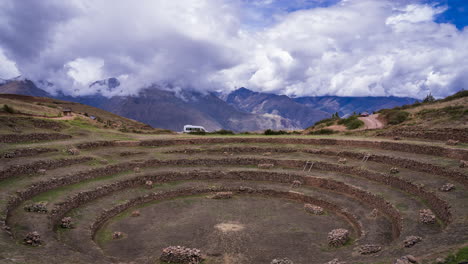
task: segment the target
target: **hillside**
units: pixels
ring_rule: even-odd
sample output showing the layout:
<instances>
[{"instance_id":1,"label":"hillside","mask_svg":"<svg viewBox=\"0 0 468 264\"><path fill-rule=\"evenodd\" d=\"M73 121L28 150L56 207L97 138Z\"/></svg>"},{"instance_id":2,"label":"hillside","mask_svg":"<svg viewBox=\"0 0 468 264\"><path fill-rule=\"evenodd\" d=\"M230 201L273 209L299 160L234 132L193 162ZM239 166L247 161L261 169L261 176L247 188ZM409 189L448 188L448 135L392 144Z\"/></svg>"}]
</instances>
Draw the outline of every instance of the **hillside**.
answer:
<instances>
[{"instance_id":1,"label":"hillside","mask_svg":"<svg viewBox=\"0 0 468 264\"><path fill-rule=\"evenodd\" d=\"M21 95L5 94L0 94L0 106L3 110L3 116L14 117L38 117L51 120L62 120L67 121L80 120L92 126L102 128L108 128L124 130L136 130L148 133L152 133L165 132L160 129L155 129L148 125L131 119L125 118L98 108L78 103L43 97L37 97ZM72 111L71 116L64 116L63 109L69 109ZM12 110L9 114L5 110L5 104Z\"/></svg>"}]
</instances>

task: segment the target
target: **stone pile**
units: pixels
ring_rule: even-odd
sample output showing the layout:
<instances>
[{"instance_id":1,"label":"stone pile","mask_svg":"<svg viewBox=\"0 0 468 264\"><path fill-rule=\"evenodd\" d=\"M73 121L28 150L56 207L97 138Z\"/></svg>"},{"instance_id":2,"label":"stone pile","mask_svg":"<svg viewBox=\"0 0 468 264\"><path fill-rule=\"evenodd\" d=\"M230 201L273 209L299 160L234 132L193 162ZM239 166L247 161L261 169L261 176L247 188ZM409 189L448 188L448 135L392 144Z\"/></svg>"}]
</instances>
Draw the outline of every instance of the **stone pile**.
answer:
<instances>
[{"instance_id":1,"label":"stone pile","mask_svg":"<svg viewBox=\"0 0 468 264\"><path fill-rule=\"evenodd\" d=\"M123 233L121 232L114 232L112 235L112 239L117 240L115 239L119 239L123 237Z\"/></svg>"},{"instance_id":2,"label":"stone pile","mask_svg":"<svg viewBox=\"0 0 468 264\"><path fill-rule=\"evenodd\" d=\"M72 218L70 217L65 217L61 219L61 225L59 225L63 228L64 228L68 229L73 228Z\"/></svg>"},{"instance_id":3,"label":"stone pile","mask_svg":"<svg viewBox=\"0 0 468 264\"><path fill-rule=\"evenodd\" d=\"M339 259L337 258L334 259L326 263L327 264L345 264L347 263L343 261L339 261Z\"/></svg>"},{"instance_id":4,"label":"stone pile","mask_svg":"<svg viewBox=\"0 0 468 264\"><path fill-rule=\"evenodd\" d=\"M390 170L391 175L392 174L396 174L399 173L399 169L396 167L392 167Z\"/></svg>"},{"instance_id":5,"label":"stone pile","mask_svg":"<svg viewBox=\"0 0 468 264\"><path fill-rule=\"evenodd\" d=\"M240 186L239 189L240 192L244 192L251 193L255 192L255 190L253 188L244 186Z\"/></svg>"},{"instance_id":6,"label":"stone pile","mask_svg":"<svg viewBox=\"0 0 468 264\"><path fill-rule=\"evenodd\" d=\"M338 163L342 164L346 164L347 163L347 159L345 158L340 158L338 161Z\"/></svg>"},{"instance_id":7,"label":"stone pile","mask_svg":"<svg viewBox=\"0 0 468 264\"><path fill-rule=\"evenodd\" d=\"M346 243L349 239L349 231L345 229L339 228L341 229L335 229L328 233L328 242L329 246L336 247L342 246L346 244Z\"/></svg>"},{"instance_id":8,"label":"stone pile","mask_svg":"<svg viewBox=\"0 0 468 264\"><path fill-rule=\"evenodd\" d=\"M294 188L299 188L302 184L302 182L298 180L294 180L292 183L291 187Z\"/></svg>"},{"instance_id":9,"label":"stone pile","mask_svg":"<svg viewBox=\"0 0 468 264\"><path fill-rule=\"evenodd\" d=\"M404 247L408 248L413 246L418 243L422 241L422 237L416 236L407 236L404 241L403 244L404 242Z\"/></svg>"},{"instance_id":10,"label":"stone pile","mask_svg":"<svg viewBox=\"0 0 468 264\"><path fill-rule=\"evenodd\" d=\"M70 155L78 155L80 154L80 150L74 147L70 148L69 148L65 151Z\"/></svg>"},{"instance_id":11,"label":"stone pile","mask_svg":"<svg viewBox=\"0 0 468 264\"><path fill-rule=\"evenodd\" d=\"M34 246L38 246L42 244L42 239L41 241L40 236L38 232L35 231L33 232L28 233L24 239L24 243L27 245Z\"/></svg>"},{"instance_id":12,"label":"stone pile","mask_svg":"<svg viewBox=\"0 0 468 264\"><path fill-rule=\"evenodd\" d=\"M419 211L419 219L421 223L428 224L432 224L436 222L436 217L434 213L429 209L423 209Z\"/></svg>"},{"instance_id":13,"label":"stone pile","mask_svg":"<svg viewBox=\"0 0 468 264\"><path fill-rule=\"evenodd\" d=\"M358 252L362 255L367 255L371 254L376 253L382 250L382 247L377 245L369 244L365 244L367 245L363 245L358 248Z\"/></svg>"},{"instance_id":14,"label":"stone pile","mask_svg":"<svg viewBox=\"0 0 468 264\"><path fill-rule=\"evenodd\" d=\"M444 184L441 188L440 186L439 190L444 192L448 192L455 189L455 186L454 185L450 183L448 183Z\"/></svg>"},{"instance_id":15,"label":"stone pile","mask_svg":"<svg viewBox=\"0 0 468 264\"><path fill-rule=\"evenodd\" d=\"M468 161L462 160L460 160L460 164L459 167L462 168L468 168Z\"/></svg>"},{"instance_id":16,"label":"stone pile","mask_svg":"<svg viewBox=\"0 0 468 264\"><path fill-rule=\"evenodd\" d=\"M232 192L218 192L211 196L212 199L228 199L232 198L233 194Z\"/></svg>"},{"instance_id":17,"label":"stone pile","mask_svg":"<svg viewBox=\"0 0 468 264\"><path fill-rule=\"evenodd\" d=\"M258 164L257 168L258 167L260 169L270 169L274 167L274 164L265 163L263 164Z\"/></svg>"},{"instance_id":18,"label":"stone pile","mask_svg":"<svg viewBox=\"0 0 468 264\"><path fill-rule=\"evenodd\" d=\"M407 255L402 257L398 259L397 259L392 263L394 264L408 264L417 263L417 261L415 257L411 255Z\"/></svg>"},{"instance_id":19,"label":"stone pile","mask_svg":"<svg viewBox=\"0 0 468 264\"><path fill-rule=\"evenodd\" d=\"M450 139L446 142L446 145L454 146L459 144L460 142L458 140L454 140Z\"/></svg>"},{"instance_id":20,"label":"stone pile","mask_svg":"<svg viewBox=\"0 0 468 264\"><path fill-rule=\"evenodd\" d=\"M35 203L27 205L24 208L25 211L29 212L46 213L48 212L47 206L47 202L37 202L39 203Z\"/></svg>"},{"instance_id":21,"label":"stone pile","mask_svg":"<svg viewBox=\"0 0 468 264\"><path fill-rule=\"evenodd\" d=\"M378 209L374 208L369 215L370 217L375 218L378 216Z\"/></svg>"},{"instance_id":22,"label":"stone pile","mask_svg":"<svg viewBox=\"0 0 468 264\"><path fill-rule=\"evenodd\" d=\"M291 260L287 258L283 258L281 259L273 259L271 262L271 264L293 264L293 260L292 262Z\"/></svg>"},{"instance_id":23,"label":"stone pile","mask_svg":"<svg viewBox=\"0 0 468 264\"><path fill-rule=\"evenodd\" d=\"M325 212L324 211L322 207L310 204L305 204L304 207L305 211L316 215L321 215Z\"/></svg>"},{"instance_id":24,"label":"stone pile","mask_svg":"<svg viewBox=\"0 0 468 264\"><path fill-rule=\"evenodd\" d=\"M202 262L204 258L203 258L200 249L182 247L180 246L169 246L171 247L164 248L160 257L161 261L169 263L192 264L198 264Z\"/></svg>"},{"instance_id":25,"label":"stone pile","mask_svg":"<svg viewBox=\"0 0 468 264\"><path fill-rule=\"evenodd\" d=\"M133 217L137 217L141 215L140 212L141 211L136 210L132 212L131 215Z\"/></svg>"}]
</instances>

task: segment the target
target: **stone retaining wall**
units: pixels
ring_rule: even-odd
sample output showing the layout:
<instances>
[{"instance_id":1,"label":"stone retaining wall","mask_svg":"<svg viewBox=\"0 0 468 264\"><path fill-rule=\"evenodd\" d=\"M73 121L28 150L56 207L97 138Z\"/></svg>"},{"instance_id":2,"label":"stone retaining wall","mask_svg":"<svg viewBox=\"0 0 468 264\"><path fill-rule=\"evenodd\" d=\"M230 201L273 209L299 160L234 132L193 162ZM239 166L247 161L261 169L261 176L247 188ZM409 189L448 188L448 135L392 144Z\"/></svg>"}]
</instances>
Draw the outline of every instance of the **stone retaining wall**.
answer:
<instances>
[{"instance_id":1,"label":"stone retaining wall","mask_svg":"<svg viewBox=\"0 0 468 264\"><path fill-rule=\"evenodd\" d=\"M54 160L45 160L37 161L32 163L21 165L13 165L1 171L0 172L0 180L3 180L12 177L25 174L33 174L38 173L38 169L43 169L48 170L68 166L81 163L87 162L95 159L91 157L81 157L79 158L65 158Z\"/></svg>"},{"instance_id":2,"label":"stone retaining wall","mask_svg":"<svg viewBox=\"0 0 468 264\"><path fill-rule=\"evenodd\" d=\"M17 149L14 149L7 151L0 155L0 159L3 158L15 158L33 156L45 153L53 152L57 152L58 150L59 149L49 148L21 148Z\"/></svg>"},{"instance_id":3,"label":"stone retaining wall","mask_svg":"<svg viewBox=\"0 0 468 264\"><path fill-rule=\"evenodd\" d=\"M410 128L406 127L404 128L399 128L382 132L378 134L378 136L393 137L398 136L403 137L423 139L436 140L446 141L449 140L457 140L461 142L468 143L468 128L430 128L412 127Z\"/></svg>"},{"instance_id":4,"label":"stone retaining wall","mask_svg":"<svg viewBox=\"0 0 468 264\"><path fill-rule=\"evenodd\" d=\"M231 138L205 138L183 139L171 139L145 140L140 143L141 146L160 146L183 145L198 145L238 143L259 143L282 144L334 145L373 148L421 154L468 160L468 150L420 144L412 144L400 142L380 141L353 140L335 139L302 138L273 138L269 137L261 138L241 138L233 137Z\"/></svg>"},{"instance_id":5,"label":"stone retaining wall","mask_svg":"<svg viewBox=\"0 0 468 264\"><path fill-rule=\"evenodd\" d=\"M33 133L31 134L12 134L0 135L0 143L17 143L32 142L45 141L60 140L69 139L73 137L70 135L63 134L57 133Z\"/></svg>"}]
</instances>

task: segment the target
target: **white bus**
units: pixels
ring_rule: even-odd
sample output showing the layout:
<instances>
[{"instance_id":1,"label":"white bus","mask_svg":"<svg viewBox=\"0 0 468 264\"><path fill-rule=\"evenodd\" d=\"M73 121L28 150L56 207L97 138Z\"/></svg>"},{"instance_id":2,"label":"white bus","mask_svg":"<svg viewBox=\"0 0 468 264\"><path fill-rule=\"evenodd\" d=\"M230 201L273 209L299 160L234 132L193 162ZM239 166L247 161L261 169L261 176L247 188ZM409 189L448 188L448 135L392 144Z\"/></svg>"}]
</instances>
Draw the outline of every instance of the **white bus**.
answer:
<instances>
[{"instance_id":1,"label":"white bus","mask_svg":"<svg viewBox=\"0 0 468 264\"><path fill-rule=\"evenodd\" d=\"M201 126L187 125L185 125L183 129L183 133L198 132L207 132L205 128Z\"/></svg>"}]
</instances>

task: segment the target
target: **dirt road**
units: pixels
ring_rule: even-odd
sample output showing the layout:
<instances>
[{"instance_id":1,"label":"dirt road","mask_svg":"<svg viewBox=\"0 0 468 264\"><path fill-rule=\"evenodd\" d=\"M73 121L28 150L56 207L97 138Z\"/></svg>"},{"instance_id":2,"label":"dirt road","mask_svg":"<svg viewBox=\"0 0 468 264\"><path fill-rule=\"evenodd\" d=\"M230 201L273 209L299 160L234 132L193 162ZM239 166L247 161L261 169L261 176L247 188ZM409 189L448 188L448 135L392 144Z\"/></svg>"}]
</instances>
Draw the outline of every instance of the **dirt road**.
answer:
<instances>
[{"instance_id":1,"label":"dirt road","mask_svg":"<svg viewBox=\"0 0 468 264\"><path fill-rule=\"evenodd\" d=\"M378 119L379 114L374 114L367 117L359 117L359 119L363 121L365 124L364 128L362 129L378 129L383 128L384 124L379 120Z\"/></svg>"}]
</instances>

